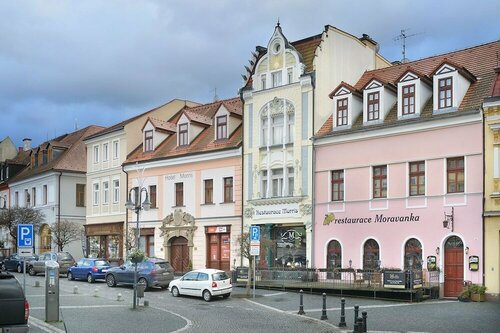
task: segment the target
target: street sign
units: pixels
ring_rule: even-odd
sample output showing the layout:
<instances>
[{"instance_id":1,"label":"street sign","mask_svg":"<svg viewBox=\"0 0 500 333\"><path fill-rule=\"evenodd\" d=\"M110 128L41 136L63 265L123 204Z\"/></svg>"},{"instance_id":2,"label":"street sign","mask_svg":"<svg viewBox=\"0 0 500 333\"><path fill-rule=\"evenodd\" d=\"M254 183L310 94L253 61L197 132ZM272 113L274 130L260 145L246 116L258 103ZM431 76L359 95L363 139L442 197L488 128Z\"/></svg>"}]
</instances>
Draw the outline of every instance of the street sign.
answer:
<instances>
[{"instance_id":1,"label":"street sign","mask_svg":"<svg viewBox=\"0 0 500 333\"><path fill-rule=\"evenodd\" d=\"M19 248L18 251L18 255L21 257L28 257L33 256L33 249L32 247L30 248Z\"/></svg>"},{"instance_id":2,"label":"street sign","mask_svg":"<svg viewBox=\"0 0 500 333\"><path fill-rule=\"evenodd\" d=\"M260 252L260 243L252 243L250 246L250 255L253 256L259 256Z\"/></svg>"},{"instance_id":3,"label":"street sign","mask_svg":"<svg viewBox=\"0 0 500 333\"><path fill-rule=\"evenodd\" d=\"M33 247L33 225L31 224L19 224L17 230L17 247L20 248L24 248Z\"/></svg>"},{"instance_id":4,"label":"street sign","mask_svg":"<svg viewBox=\"0 0 500 333\"><path fill-rule=\"evenodd\" d=\"M250 238L251 242L254 241L259 241L260 243L260 226L250 226Z\"/></svg>"}]
</instances>

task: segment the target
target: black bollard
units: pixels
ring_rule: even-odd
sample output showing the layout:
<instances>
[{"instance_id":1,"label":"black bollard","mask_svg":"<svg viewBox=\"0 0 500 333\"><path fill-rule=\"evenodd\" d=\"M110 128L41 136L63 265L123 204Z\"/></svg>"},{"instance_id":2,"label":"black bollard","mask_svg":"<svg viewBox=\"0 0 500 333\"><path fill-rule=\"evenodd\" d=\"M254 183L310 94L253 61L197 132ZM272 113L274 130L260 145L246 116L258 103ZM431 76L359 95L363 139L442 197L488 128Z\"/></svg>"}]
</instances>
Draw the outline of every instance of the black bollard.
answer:
<instances>
[{"instance_id":1,"label":"black bollard","mask_svg":"<svg viewBox=\"0 0 500 333\"><path fill-rule=\"evenodd\" d=\"M361 317L359 317L357 321L358 330L355 332L359 333L363 333L363 321Z\"/></svg>"},{"instance_id":2,"label":"black bollard","mask_svg":"<svg viewBox=\"0 0 500 333\"><path fill-rule=\"evenodd\" d=\"M303 290L300 290L300 302L298 314L301 315L305 315L303 304Z\"/></svg>"},{"instance_id":3,"label":"black bollard","mask_svg":"<svg viewBox=\"0 0 500 333\"><path fill-rule=\"evenodd\" d=\"M321 294L323 295L323 301L322 314L320 319L323 320L327 320L328 318L326 312L326 293Z\"/></svg>"},{"instance_id":4,"label":"black bollard","mask_svg":"<svg viewBox=\"0 0 500 333\"><path fill-rule=\"evenodd\" d=\"M368 312L364 311L362 313L362 333L366 333L367 331L367 313Z\"/></svg>"},{"instance_id":5,"label":"black bollard","mask_svg":"<svg viewBox=\"0 0 500 333\"><path fill-rule=\"evenodd\" d=\"M345 314L345 300L343 297L341 300L341 308L340 321L338 326L341 327L346 327Z\"/></svg>"},{"instance_id":6,"label":"black bollard","mask_svg":"<svg viewBox=\"0 0 500 333\"><path fill-rule=\"evenodd\" d=\"M359 307L360 306L356 305L354 307L354 325L358 324L357 323L358 316L359 312Z\"/></svg>"}]
</instances>

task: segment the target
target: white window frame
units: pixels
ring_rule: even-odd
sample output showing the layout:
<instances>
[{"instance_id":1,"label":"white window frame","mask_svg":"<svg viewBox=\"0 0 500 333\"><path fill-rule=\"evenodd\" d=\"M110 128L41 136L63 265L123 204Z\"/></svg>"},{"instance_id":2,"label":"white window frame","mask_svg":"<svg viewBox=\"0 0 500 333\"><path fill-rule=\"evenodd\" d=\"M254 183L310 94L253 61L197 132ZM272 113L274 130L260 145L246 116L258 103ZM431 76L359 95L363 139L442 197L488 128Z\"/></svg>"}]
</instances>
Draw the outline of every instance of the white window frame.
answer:
<instances>
[{"instance_id":1,"label":"white window frame","mask_svg":"<svg viewBox=\"0 0 500 333\"><path fill-rule=\"evenodd\" d=\"M103 153L102 151L103 157L103 162L105 162L109 160L109 143L103 143Z\"/></svg>"},{"instance_id":2,"label":"white window frame","mask_svg":"<svg viewBox=\"0 0 500 333\"><path fill-rule=\"evenodd\" d=\"M103 204L105 205L109 204L109 180L108 182L107 180L102 182L103 188Z\"/></svg>"},{"instance_id":3,"label":"white window frame","mask_svg":"<svg viewBox=\"0 0 500 333\"><path fill-rule=\"evenodd\" d=\"M93 190L92 188L93 194L92 201L94 206L100 205L99 204L100 195L99 191L100 191L99 187L99 183L95 182L97 183L93 183Z\"/></svg>"},{"instance_id":4,"label":"white window frame","mask_svg":"<svg viewBox=\"0 0 500 333\"><path fill-rule=\"evenodd\" d=\"M271 76L272 86L273 88L278 87L282 85L282 72L281 70L279 71L271 72Z\"/></svg>"},{"instance_id":5,"label":"white window frame","mask_svg":"<svg viewBox=\"0 0 500 333\"><path fill-rule=\"evenodd\" d=\"M119 158L119 140L114 140L113 143L113 159L115 160Z\"/></svg>"},{"instance_id":6,"label":"white window frame","mask_svg":"<svg viewBox=\"0 0 500 333\"><path fill-rule=\"evenodd\" d=\"M113 179L112 184L113 182L113 203L118 203L120 199L120 180L118 179Z\"/></svg>"},{"instance_id":7,"label":"white window frame","mask_svg":"<svg viewBox=\"0 0 500 333\"><path fill-rule=\"evenodd\" d=\"M93 163L95 164L99 163L100 158L99 157L99 145L94 145L93 148Z\"/></svg>"}]
</instances>

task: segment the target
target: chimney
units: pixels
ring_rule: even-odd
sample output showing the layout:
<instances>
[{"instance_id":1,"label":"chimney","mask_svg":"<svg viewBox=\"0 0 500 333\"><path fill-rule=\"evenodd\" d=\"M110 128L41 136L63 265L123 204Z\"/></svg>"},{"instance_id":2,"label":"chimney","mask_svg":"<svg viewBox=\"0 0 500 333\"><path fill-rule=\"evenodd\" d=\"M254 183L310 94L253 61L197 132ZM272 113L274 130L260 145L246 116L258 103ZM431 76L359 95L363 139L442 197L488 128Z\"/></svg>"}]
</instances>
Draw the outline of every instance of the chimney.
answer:
<instances>
[{"instance_id":1,"label":"chimney","mask_svg":"<svg viewBox=\"0 0 500 333\"><path fill-rule=\"evenodd\" d=\"M31 141L33 141L29 138L24 138L23 140L24 146L23 150L26 151L30 150L31 148Z\"/></svg>"}]
</instances>

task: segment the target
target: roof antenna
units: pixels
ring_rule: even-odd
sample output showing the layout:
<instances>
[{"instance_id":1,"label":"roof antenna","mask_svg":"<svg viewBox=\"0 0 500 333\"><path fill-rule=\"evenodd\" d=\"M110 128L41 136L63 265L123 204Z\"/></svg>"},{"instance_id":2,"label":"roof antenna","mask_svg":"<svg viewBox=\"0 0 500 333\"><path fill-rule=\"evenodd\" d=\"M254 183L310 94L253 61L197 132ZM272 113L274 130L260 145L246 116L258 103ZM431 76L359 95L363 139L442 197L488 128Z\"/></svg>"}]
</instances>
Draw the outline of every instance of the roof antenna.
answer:
<instances>
[{"instance_id":1,"label":"roof antenna","mask_svg":"<svg viewBox=\"0 0 500 333\"><path fill-rule=\"evenodd\" d=\"M422 33L407 34L407 31L410 29L402 29L400 35L394 37L394 41L397 41L402 40L402 58L401 62L404 63L408 62L409 60L410 59L406 58L406 39L417 35L422 34Z\"/></svg>"},{"instance_id":2,"label":"roof antenna","mask_svg":"<svg viewBox=\"0 0 500 333\"><path fill-rule=\"evenodd\" d=\"M214 90L214 93L213 102L217 102L219 99L219 98L217 94L217 89L215 86L213 92Z\"/></svg>"},{"instance_id":3,"label":"roof antenna","mask_svg":"<svg viewBox=\"0 0 500 333\"><path fill-rule=\"evenodd\" d=\"M78 121L76 117L75 119L75 131L79 130L78 129Z\"/></svg>"}]
</instances>

